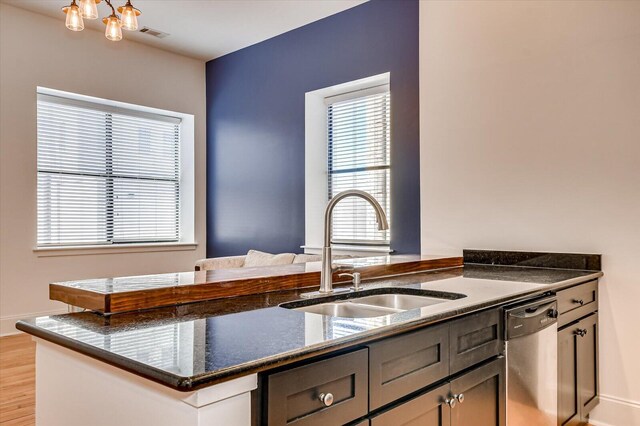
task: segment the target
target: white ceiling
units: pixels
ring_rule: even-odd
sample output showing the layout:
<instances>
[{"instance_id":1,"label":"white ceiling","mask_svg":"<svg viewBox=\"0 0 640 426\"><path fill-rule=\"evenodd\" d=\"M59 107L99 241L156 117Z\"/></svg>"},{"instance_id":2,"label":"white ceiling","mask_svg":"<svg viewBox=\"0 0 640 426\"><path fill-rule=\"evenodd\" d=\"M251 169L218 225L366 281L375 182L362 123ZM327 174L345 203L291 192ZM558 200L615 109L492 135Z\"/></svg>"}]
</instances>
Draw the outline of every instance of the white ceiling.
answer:
<instances>
[{"instance_id":1,"label":"white ceiling","mask_svg":"<svg viewBox=\"0 0 640 426\"><path fill-rule=\"evenodd\" d=\"M171 34L165 38L159 39L143 33L124 31L124 38L136 41L199 59L208 60L221 56L358 5L367 0L132 0L132 4L142 12L139 18L139 28L145 26ZM5 3L36 12L52 16L60 20L60 24L64 27L64 15L60 8L69 4L71 0L0 0ZM85 20L85 31L89 28L104 32L104 25L101 19L92 21ZM100 18L110 15L110 10L104 1L98 4ZM126 0L113 0L114 8L123 5Z\"/></svg>"}]
</instances>

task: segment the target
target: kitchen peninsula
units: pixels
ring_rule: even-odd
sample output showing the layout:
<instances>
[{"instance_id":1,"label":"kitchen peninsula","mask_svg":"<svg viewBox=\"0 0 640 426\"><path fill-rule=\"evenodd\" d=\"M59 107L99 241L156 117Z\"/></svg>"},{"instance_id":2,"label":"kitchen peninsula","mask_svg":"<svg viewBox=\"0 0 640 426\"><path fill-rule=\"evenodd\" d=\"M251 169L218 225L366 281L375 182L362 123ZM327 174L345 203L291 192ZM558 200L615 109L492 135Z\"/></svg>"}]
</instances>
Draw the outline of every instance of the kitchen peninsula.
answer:
<instances>
[{"instance_id":1,"label":"kitchen peninsula","mask_svg":"<svg viewBox=\"0 0 640 426\"><path fill-rule=\"evenodd\" d=\"M38 400L37 417L41 424L81 425L98 408L103 414L93 424L213 425L294 424L400 424L406 404L420 404L426 416L447 417L447 424L466 424L455 417L479 416L482 425L504 425L504 342L502 306L539 296L558 295L559 343L564 327L573 339L586 317L592 326L586 339L597 339L597 279L602 276L599 255L582 255L473 251L465 251L464 265L367 279L359 292L301 301L300 294L309 288L294 288L208 300L107 316L91 311L19 321L18 328L37 337L37 393L47 392L50 397ZM398 308L385 314L342 316L314 313L307 309L322 302L339 303L371 295L418 295L429 302L422 307L411 309ZM585 418L597 399L597 375L582 381L583 387L593 382L593 395L576 418ZM493 412L478 404L478 400L497 402ZM467 397L456 405L449 394L460 396L460 385ZM559 415L564 413L565 394L559 394ZM597 353L594 345L592 360L597 368ZM589 392L575 392L578 400Z\"/></svg>"}]
</instances>

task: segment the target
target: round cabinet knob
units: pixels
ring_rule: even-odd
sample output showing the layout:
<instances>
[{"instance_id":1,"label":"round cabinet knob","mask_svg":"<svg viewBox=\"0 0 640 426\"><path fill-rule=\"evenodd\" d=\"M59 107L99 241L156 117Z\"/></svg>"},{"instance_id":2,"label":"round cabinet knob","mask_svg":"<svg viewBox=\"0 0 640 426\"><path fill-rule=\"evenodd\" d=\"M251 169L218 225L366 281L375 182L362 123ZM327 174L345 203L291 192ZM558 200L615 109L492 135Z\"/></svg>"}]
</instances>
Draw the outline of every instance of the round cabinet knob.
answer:
<instances>
[{"instance_id":1,"label":"round cabinet knob","mask_svg":"<svg viewBox=\"0 0 640 426\"><path fill-rule=\"evenodd\" d=\"M553 318L553 319L558 318L558 311L555 309L550 309L548 313L548 317Z\"/></svg>"},{"instance_id":2,"label":"round cabinet knob","mask_svg":"<svg viewBox=\"0 0 640 426\"><path fill-rule=\"evenodd\" d=\"M448 398L445 402L446 404L450 406L450 408L454 408L456 404L457 401L455 395L454 397Z\"/></svg>"},{"instance_id":3,"label":"round cabinet knob","mask_svg":"<svg viewBox=\"0 0 640 426\"><path fill-rule=\"evenodd\" d=\"M581 299L574 299L574 301L573 299L574 303L581 305L581 306L584 305L584 301Z\"/></svg>"},{"instance_id":4,"label":"round cabinet knob","mask_svg":"<svg viewBox=\"0 0 640 426\"><path fill-rule=\"evenodd\" d=\"M456 397L457 401L461 404L463 403L465 398L463 393L456 395Z\"/></svg>"},{"instance_id":5,"label":"round cabinet knob","mask_svg":"<svg viewBox=\"0 0 640 426\"><path fill-rule=\"evenodd\" d=\"M333 404L334 400L334 396L330 393L321 393L319 396L319 400L327 407L331 406Z\"/></svg>"}]
</instances>

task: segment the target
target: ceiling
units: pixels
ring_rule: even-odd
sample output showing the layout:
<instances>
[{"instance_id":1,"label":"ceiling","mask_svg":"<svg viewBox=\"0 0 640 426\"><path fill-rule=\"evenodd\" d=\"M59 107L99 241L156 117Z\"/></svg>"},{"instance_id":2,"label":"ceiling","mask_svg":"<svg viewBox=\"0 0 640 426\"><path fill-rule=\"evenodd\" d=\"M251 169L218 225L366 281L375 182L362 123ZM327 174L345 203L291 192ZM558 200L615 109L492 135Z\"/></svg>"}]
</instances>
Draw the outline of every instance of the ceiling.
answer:
<instances>
[{"instance_id":1,"label":"ceiling","mask_svg":"<svg viewBox=\"0 0 640 426\"><path fill-rule=\"evenodd\" d=\"M203 60L209 60L251 45L355 6L367 0L132 0L133 5L141 11L139 19L139 29L145 26L170 34L166 38L159 39L144 33L124 31L124 38L136 41L163 49ZM0 0L5 3L60 19L60 24L64 29L64 16L60 8L69 4L71 0ZM85 29L90 28L104 32L104 24L100 20L85 20ZM108 16L110 9L104 1L98 4L100 18ZM126 0L113 0L114 8L123 5Z\"/></svg>"}]
</instances>

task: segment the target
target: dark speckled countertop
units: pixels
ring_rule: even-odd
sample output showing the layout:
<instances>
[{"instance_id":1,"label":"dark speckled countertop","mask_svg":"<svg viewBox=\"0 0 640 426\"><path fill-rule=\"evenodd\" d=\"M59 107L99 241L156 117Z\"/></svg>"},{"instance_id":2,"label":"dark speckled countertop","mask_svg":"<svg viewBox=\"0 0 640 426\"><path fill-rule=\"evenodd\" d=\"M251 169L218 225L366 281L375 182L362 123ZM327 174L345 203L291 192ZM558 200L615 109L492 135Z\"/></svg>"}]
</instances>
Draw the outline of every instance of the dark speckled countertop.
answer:
<instances>
[{"instance_id":1,"label":"dark speckled countertop","mask_svg":"<svg viewBox=\"0 0 640 426\"><path fill-rule=\"evenodd\" d=\"M598 271L536 268L513 266L467 265L463 267L376 280L365 282L364 289L397 287L463 294L464 297L426 307L374 318L349 318L333 317L282 308L279 304L299 299L299 291L286 291L202 302L106 317L89 312L49 316L19 321L18 329L100 360L181 391L193 390L251 373L258 372L320 354L377 339L486 308L508 303L529 296L540 294L598 278L603 274Z\"/></svg>"}]
</instances>

